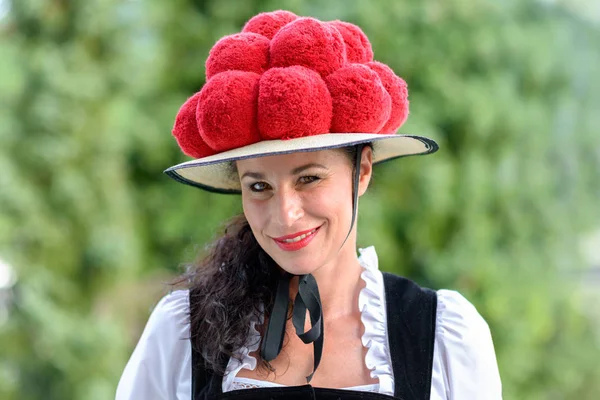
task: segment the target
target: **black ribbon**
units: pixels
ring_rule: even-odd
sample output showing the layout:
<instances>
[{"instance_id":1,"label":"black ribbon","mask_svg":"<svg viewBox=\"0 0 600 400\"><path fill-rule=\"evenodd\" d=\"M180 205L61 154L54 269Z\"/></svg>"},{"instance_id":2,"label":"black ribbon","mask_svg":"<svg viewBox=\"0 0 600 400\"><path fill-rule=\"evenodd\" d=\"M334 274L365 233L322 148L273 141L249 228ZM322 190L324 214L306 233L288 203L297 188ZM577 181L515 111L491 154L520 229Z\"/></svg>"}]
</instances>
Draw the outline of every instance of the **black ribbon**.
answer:
<instances>
[{"instance_id":1,"label":"black ribbon","mask_svg":"<svg viewBox=\"0 0 600 400\"><path fill-rule=\"evenodd\" d=\"M324 337L324 321L321 301L316 280L311 274L299 276L298 293L294 301L292 321L298 336L305 344L313 343L314 351L314 368L312 372L307 378L307 384L310 382L319 365L322 356ZM276 358L280 352L282 347L285 331L289 301L290 274L286 273L279 280L273 308L261 347L261 356L265 361L270 361ZM356 218L358 198L358 188L360 176L360 166L364 144L358 144L354 173L352 207L352 218L349 232L341 247L345 244L351 233ZM310 317L311 326L308 331L304 331L307 309Z\"/></svg>"},{"instance_id":2,"label":"black ribbon","mask_svg":"<svg viewBox=\"0 0 600 400\"><path fill-rule=\"evenodd\" d=\"M324 324L322 312L322 307L317 283L312 274L302 275L299 280L298 293L295 299L292 321L296 331L297 336L306 344L313 343L314 349L314 367L313 372L306 379L309 384L320 362L322 354L324 338ZM307 309L309 312L311 327L308 331L304 332L306 313Z\"/></svg>"},{"instance_id":3,"label":"black ribbon","mask_svg":"<svg viewBox=\"0 0 600 400\"><path fill-rule=\"evenodd\" d=\"M287 316L287 312L289 301L289 288L291 275L285 272L279 281L273 307L266 332L265 332L261 347L261 356L264 360L269 361L275 359L280 352L282 347L285 331Z\"/></svg>"}]
</instances>

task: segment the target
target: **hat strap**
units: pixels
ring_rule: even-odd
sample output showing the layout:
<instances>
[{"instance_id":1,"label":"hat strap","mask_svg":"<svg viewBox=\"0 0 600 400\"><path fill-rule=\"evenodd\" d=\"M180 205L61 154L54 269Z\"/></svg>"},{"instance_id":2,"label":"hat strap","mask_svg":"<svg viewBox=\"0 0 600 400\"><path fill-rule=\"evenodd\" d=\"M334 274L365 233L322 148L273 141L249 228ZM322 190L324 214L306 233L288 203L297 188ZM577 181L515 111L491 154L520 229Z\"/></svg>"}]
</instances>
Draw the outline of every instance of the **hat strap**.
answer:
<instances>
[{"instance_id":1,"label":"hat strap","mask_svg":"<svg viewBox=\"0 0 600 400\"><path fill-rule=\"evenodd\" d=\"M356 219L358 208L358 188L360 181L360 169L362 158L362 152L365 146L363 143L356 145L357 150L354 168L353 188L352 189L353 193L352 214L352 218L349 231L346 238L343 243L341 247L343 246L349 237L352 231L354 223Z\"/></svg>"},{"instance_id":2,"label":"hat strap","mask_svg":"<svg viewBox=\"0 0 600 400\"><path fill-rule=\"evenodd\" d=\"M313 343L314 349L314 368L311 374L306 378L309 384L320 363L322 356L324 337L324 323L322 306L317 282L312 274L299 275L298 293L294 301L292 321L298 337L306 344ZM285 272L279 280L273 307L261 347L261 357L268 362L275 359L280 352L282 347L287 317L287 311L289 303L289 290L291 274ZM341 247L345 244L351 233L356 219L358 198L358 187L360 179L360 167L364 145L360 143L357 147L353 181L353 189L352 217L349 231ZM310 317L311 327L305 333L304 328L307 309Z\"/></svg>"}]
</instances>

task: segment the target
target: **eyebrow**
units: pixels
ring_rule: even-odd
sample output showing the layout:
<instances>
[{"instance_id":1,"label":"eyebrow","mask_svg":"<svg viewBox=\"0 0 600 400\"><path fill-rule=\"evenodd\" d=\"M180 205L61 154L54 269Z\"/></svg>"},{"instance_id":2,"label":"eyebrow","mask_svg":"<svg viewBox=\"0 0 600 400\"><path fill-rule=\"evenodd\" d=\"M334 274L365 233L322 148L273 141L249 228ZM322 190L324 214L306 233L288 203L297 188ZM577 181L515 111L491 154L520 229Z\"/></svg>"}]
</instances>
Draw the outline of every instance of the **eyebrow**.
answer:
<instances>
[{"instance_id":1,"label":"eyebrow","mask_svg":"<svg viewBox=\"0 0 600 400\"><path fill-rule=\"evenodd\" d=\"M296 175L299 174L304 171L311 168L317 168L326 170L329 169L325 166L321 164L315 163L310 163L294 168L291 172L292 175ZM246 177L248 177L256 179L264 179L264 175L260 173L256 172L252 172L251 171L244 173L241 178L242 180Z\"/></svg>"}]
</instances>

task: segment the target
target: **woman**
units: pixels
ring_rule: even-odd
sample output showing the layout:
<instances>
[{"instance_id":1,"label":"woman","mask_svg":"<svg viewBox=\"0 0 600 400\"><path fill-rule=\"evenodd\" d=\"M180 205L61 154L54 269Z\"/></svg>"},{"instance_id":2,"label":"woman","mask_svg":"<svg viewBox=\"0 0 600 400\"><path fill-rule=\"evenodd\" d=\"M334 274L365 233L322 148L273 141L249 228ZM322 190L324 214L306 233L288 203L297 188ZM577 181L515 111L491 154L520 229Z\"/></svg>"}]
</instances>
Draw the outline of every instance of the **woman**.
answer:
<instances>
[{"instance_id":1,"label":"woman","mask_svg":"<svg viewBox=\"0 0 600 400\"><path fill-rule=\"evenodd\" d=\"M356 256L356 218L359 199L367 190L375 163L409 155L434 153L438 146L428 138L394 134L408 116L407 84L385 65L375 61L367 36L356 26L342 21L324 22L280 11L257 15L248 22L241 33L223 38L212 48L206 64L207 84L181 107L172 132L184 152L195 159L168 169L167 174L180 182L218 193L241 193L244 214L231 222L203 260L183 278L190 288L173 292L158 303L123 374L117 392L117 399L218 399L222 398L409 399L501 399L501 386L489 328L473 306L458 293L445 290L434 292L403 278L380 272L374 247L361 250Z\"/></svg>"}]
</instances>

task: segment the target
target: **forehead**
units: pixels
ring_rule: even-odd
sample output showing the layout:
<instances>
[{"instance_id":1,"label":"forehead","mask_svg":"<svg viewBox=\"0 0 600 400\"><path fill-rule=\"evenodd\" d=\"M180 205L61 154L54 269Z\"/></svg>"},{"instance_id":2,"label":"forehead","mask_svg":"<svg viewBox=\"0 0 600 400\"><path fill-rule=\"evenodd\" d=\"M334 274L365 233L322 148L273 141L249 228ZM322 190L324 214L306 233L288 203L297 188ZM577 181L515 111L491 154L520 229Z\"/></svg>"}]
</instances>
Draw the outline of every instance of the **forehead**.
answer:
<instances>
[{"instance_id":1,"label":"forehead","mask_svg":"<svg viewBox=\"0 0 600 400\"><path fill-rule=\"evenodd\" d=\"M299 152L240 160L236 162L238 172L243 173L251 170L262 172L274 171L279 172L287 172L292 170L297 167L311 163L319 164L329 168L331 168L344 163L349 164L347 157L342 150L336 149L323 150L308 152Z\"/></svg>"}]
</instances>

